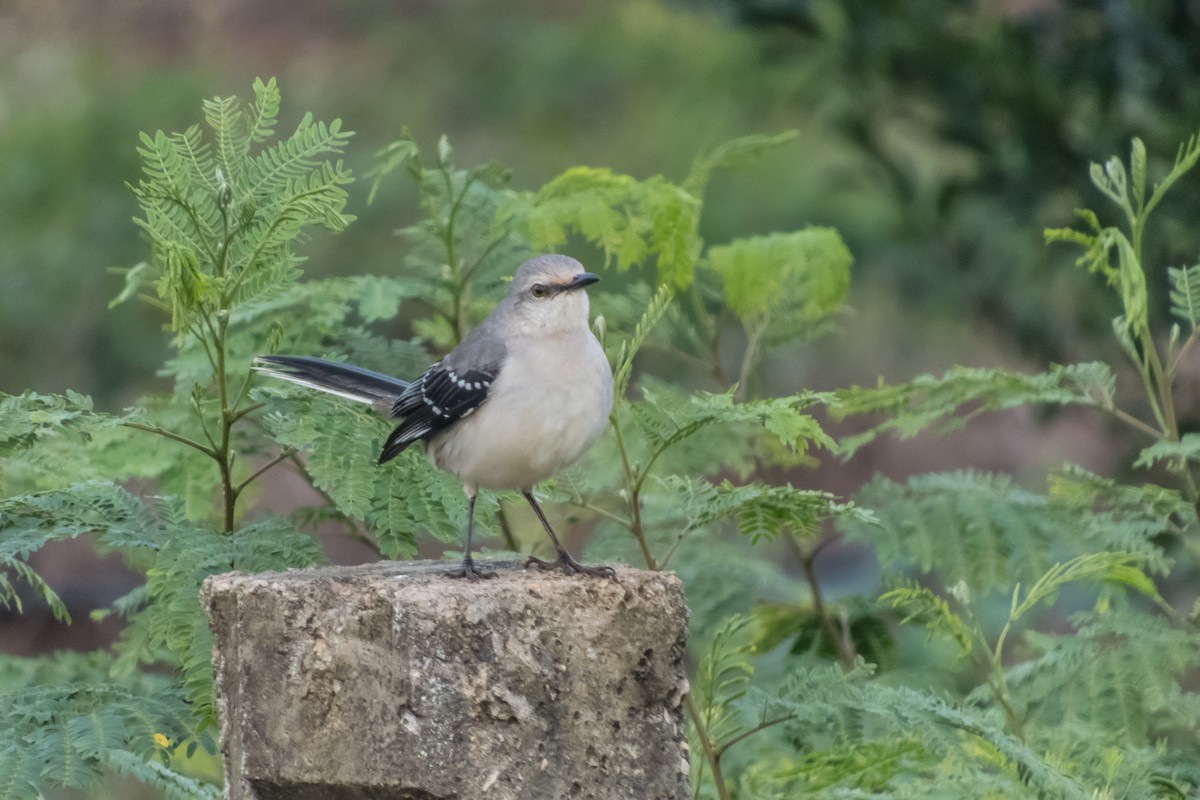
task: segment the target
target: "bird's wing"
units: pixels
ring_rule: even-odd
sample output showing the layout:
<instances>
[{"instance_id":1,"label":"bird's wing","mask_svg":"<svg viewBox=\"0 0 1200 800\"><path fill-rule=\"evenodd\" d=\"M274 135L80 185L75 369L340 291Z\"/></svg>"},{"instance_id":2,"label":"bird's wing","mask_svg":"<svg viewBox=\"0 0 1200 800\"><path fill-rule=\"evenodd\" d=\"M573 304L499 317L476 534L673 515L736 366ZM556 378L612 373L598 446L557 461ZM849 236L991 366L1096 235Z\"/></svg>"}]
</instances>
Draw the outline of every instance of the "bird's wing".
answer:
<instances>
[{"instance_id":1,"label":"bird's wing","mask_svg":"<svg viewBox=\"0 0 1200 800\"><path fill-rule=\"evenodd\" d=\"M388 437L379 459L380 464L393 458L414 442L426 439L448 428L472 413L485 401L507 355L507 349L493 313L480 326L472 330L457 347L442 360L429 367L393 404L391 416L401 421Z\"/></svg>"},{"instance_id":2,"label":"bird's wing","mask_svg":"<svg viewBox=\"0 0 1200 800\"><path fill-rule=\"evenodd\" d=\"M442 361L433 365L397 399L392 411L392 417L402 421L388 437L378 462L383 463L393 458L415 441L426 439L451 426L477 409L486 399L499 370L499 363L492 368L471 368L459 372Z\"/></svg>"}]
</instances>

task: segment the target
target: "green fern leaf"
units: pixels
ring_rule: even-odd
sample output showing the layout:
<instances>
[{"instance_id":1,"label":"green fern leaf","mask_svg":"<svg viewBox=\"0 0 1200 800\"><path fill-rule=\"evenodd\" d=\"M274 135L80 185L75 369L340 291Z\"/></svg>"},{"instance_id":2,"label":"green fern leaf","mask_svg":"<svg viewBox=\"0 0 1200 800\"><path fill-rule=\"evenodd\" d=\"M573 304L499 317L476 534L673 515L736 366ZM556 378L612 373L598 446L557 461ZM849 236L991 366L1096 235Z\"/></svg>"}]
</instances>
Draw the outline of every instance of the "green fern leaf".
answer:
<instances>
[{"instance_id":1,"label":"green fern leaf","mask_svg":"<svg viewBox=\"0 0 1200 800\"><path fill-rule=\"evenodd\" d=\"M1170 298L1172 306L1170 311L1175 317L1188 324L1194 332L1200 324L1200 263L1189 267L1167 268L1171 287Z\"/></svg>"},{"instance_id":2,"label":"green fern leaf","mask_svg":"<svg viewBox=\"0 0 1200 800\"><path fill-rule=\"evenodd\" d=\"M811 227L797 232L736 240L730 244L709 248L708 263L723 281L727 305L748 329L763 328L770 340L784 340L819 331L842 307L849 290L851 254L835 230L828 228Z\"/></svg>"},{"instance_id":3,"label":"green fern leaf","mask_svg":"<svg viewBox=\"0 0 1200 800\"><path fill-rule=\"evenodd\" d=\"M25 561L29 556L49 542L70 539L89 533L99 533L101 542L115 546L129 545L132 540L144 541L144 531L155 526L149 514L140 501L118 486L96 482L72 486L64 490L23 495L0 500L0 607L21 609L20 597L8 574L10 572L36 592L50 607L57 620L69 622L70 617L65 605L54 591Z\"/></svg>"},{"instance_id":4,"label":"green fern leaf","mask_svg":"<svg viewBox=\"0 0 1200 800\"><path fill-rule=\"evenodd\" d=\"M519 226L536 249L553 249L565 242L571 230L602 249L608 259L624 270L654 255L660 280L681 288L689 286L700 245L697 233L699 202L684 190L660 177L642 181L604 169L585 167L572 167L543 186L537 193L514 196L503 208L501 218Z\"/></svg>"},{"instance_id":5,"label":"green fern leaf","mask_svg":"<svg viewBox=\"0 0 1200 800\"><path fill-rule=\"evenodd\" d=\"M223 175L223 180L231 184L240 184L250 141L247 131L241 103L236 96L222 98L218 97L203 101L204 115L216 138L215 155L218 167Z\"/></svg>"},{"instance_id":6,"label":"green fern leaf","mask_svg":"<svg viewBox=\"0 0 1200 800\"><path fill-rule=\"evenodd\" d=\"M326 563L318 544L311 537L295 531L283 520L268 520L236 531L229 535L202 528L182 528L169 531L147 575L148 606L138 616L138 624L144 625L150 647L165 647L180 661L184 684L195 715L205 724L215 721L211 676L211 635L199 604L199 591L202 581L210 575L237 570L255 572L303 567Z\"/></svg>"},{"instance_id":7,"label":"green fern leaf","mask_svg":"<svg viewBox=\"0 0 1200 800\"><path fill-rule=\"evenodd\" d=\"M256 78L253 87L256 100L253 108L249 113L248 123L249 139L255 143L261 143L273 137L281 101L281 95L274 76L265 83L260 78Z\"/></svg>"},{"instance_id":8,"label":"green fern leaf","mask_svg":"<svg viewBox=\"0 0 1200 800\"><path fill-rule=\"evenodd\" d=\"M838 503L835 495L823 491L794 489L791 485L769 486L758 484L735 486L727 481L714 485L704 480L671 476L664 481L667 487L678 493L688 519L687 529L708 525L718 520L732 518L736 520L740 531L754 542L763 538L771 540L785 533L800 539L811 538L826 519L853 518L866 526L874 523L874 516L850 504Z\"/></svg>"},{"instance_id":9,"label":"green fern leaf","mask_svg":"<svg viewBox=\"0 0 1200 800\"><path fill-rule=\"evenodd\" d=\"M755 162L769 152L793 141L798 137L798 130L789 130L775 135L752 135L738 138L722 144L710 151L695 158L687 178L683 184L683 188L695 197L701 197L713 172L723 169L734 169Z\"/></svg>"},{"instance_id":10,"label":"green fern leaf","mask_svg":"<svg viewBox=\"0 0 1200 800\"><path fill-rule=\"evenodd\" d=\"M858 493L856 502L875 511L879 525L865 525L851 517L842 521L838 527L850 537L872 541L881 564L889 571L912 565L924 572L936 571L946 585L963 581L978 592L1011 586L1013 582L1037 580L1051 565L1055 544L1061 540L1064 527L1072 524L1068 514L1056 512L1044 497L1017 489L1008 477L966 472L917 476L902 485L878 478Z\"/></svg>"},{"instance_id":11,"label":"green fern leaf","mask_svg":"<svg viewBox=\"0 0 1200 800\"><path fill-rule=\"evenodd\" d=\"M940 377L923 375L906 384L888 386L881 383L875 388L854 387L836 392L836 402L830 409L839 418L872 413L886 413L886 420L864 432L844 439L839 444L839 451L848 458L861 447L888 432L907 439L926 429L947 432L959 429L976 414L1036 403L1097 405L1113 394L1115 381L1111 369L1103 363L1093 362L1064 366L1054 365L1049 372L1036 375L1016 374L1004 370L955 367Z\"/></svg>"},{"instance_id":12,"label":"green fern leaf","mask_svg":"<svg viewBox=\"0 0 1200 800\"><path fill-rule=\"evenodd\" d=\"M1188 633L1170 628L1161 620L1132 610L1106 614L1086 613L1075 617L1077 630L1070 635L1031 634L1029 641L1040 655L1007 670L1013 698L1019 712L1028 716L1033 730L1041 726L1047 741L1061 744L1079 726L1091 732L1085 739L1075 741L1097 750L1110 746L1145 746L1171 730L1192 731L1199 722L1200 696L1182 689L1178 681L1200 664L1200 647Z\"/></svg>"}]
</instances>

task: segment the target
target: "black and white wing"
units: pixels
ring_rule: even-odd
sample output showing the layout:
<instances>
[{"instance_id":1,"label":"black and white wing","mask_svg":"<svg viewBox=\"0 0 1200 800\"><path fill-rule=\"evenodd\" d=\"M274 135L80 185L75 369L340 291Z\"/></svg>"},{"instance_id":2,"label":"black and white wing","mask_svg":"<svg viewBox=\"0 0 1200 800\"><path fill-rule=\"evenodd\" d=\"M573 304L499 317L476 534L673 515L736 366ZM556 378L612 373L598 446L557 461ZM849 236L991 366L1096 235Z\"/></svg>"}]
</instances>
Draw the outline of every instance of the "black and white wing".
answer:
<instances>
[{"instance_id":1,"label":"black and white wing","mask_svg":"<svg viewBox=\"0 0 1200 800\"><path fill-rule=\"evenodd\" d=\"M447 359L431 366L399 396L392 409L391 417L401 421L387 439L379 459L381 464L395 457L414 442L427 439L474 412L486 399L499 370L499 364L485 368L473 368L457 371L446 363Z\"/></svg>"}]
</instances>

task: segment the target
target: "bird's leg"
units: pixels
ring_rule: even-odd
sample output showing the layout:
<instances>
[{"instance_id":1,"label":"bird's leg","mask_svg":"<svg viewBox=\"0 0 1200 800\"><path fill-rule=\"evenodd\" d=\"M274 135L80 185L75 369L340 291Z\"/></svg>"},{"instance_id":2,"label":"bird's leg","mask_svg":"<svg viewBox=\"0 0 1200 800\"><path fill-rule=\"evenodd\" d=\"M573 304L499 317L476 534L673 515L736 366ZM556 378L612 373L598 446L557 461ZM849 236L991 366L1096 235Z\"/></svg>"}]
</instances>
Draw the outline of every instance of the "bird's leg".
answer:
<instances>
[{"instance_id":1,"label":"bird's leg","mask_svg":"<svg viewBox=\"0 0 1200 800\"><path fill-rule=\"evenodd\" d=\"M496 577L496 573L492 571L482 571L477 568L473 561L471 553L472 545L473 521L476 493L470 493L468 497L468 523L465 547L465 552L461 568L447 573L447 577L456 578L465 578L469 580L476 580Z\"/></svg>"},{"instance_id":2,"label":"bird's leg","mask_svg":"<svg viewBox=\"0 0 1200 800\"><path fill-rule=\"evenodd\" d=\"M530 504L549 536L558 554L558 558L554 561L545 561L529 555L525 563L526 568L532 565L536 566L540 569L560 569L565 572L572 573L579 573L596 577L605 577L615 580L617 576L612 568L607 566L587 567L575 560L561 543L534 497L531 491L522 489L522 493Z\"/></svg>"}]
</instances>

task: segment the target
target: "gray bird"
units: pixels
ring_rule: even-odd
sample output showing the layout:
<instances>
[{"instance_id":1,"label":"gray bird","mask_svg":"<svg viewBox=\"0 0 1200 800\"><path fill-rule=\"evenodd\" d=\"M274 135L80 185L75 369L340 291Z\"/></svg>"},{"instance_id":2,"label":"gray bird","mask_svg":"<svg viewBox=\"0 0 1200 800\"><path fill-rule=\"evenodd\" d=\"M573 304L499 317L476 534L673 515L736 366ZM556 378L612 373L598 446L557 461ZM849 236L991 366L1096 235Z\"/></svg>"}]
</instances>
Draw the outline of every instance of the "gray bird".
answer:
<instances>
[{"instance_id":1,"label":"gray bird","mask_svg":"<svg viewBox=\"0 0 1200 800\"><path fill-rule=\"evenodd\" d=\"M384 444L378 463L386 463L416 441L423 441L432 464L460 478L469 503L465 553L461 569L449 574L474 580L495 575L478 569L471 556L474 505L479 488L521 491L544 526L557 551L558 559L549 562L530 556L526 564L595 576L615 577L610 566L586 567L573 558L557 537L533 495L533 486L576 461L605 430L613 402L613 378L606 356L589 327L589 303L585 288L600 279L575 260L561 255L544 255L525 262L516 271L509 291L491 313L455 349L412 382L346 364L299 356L259 356L254 364L258 372L373 406L399 422Z\"/></svg>"}]
</instances>

